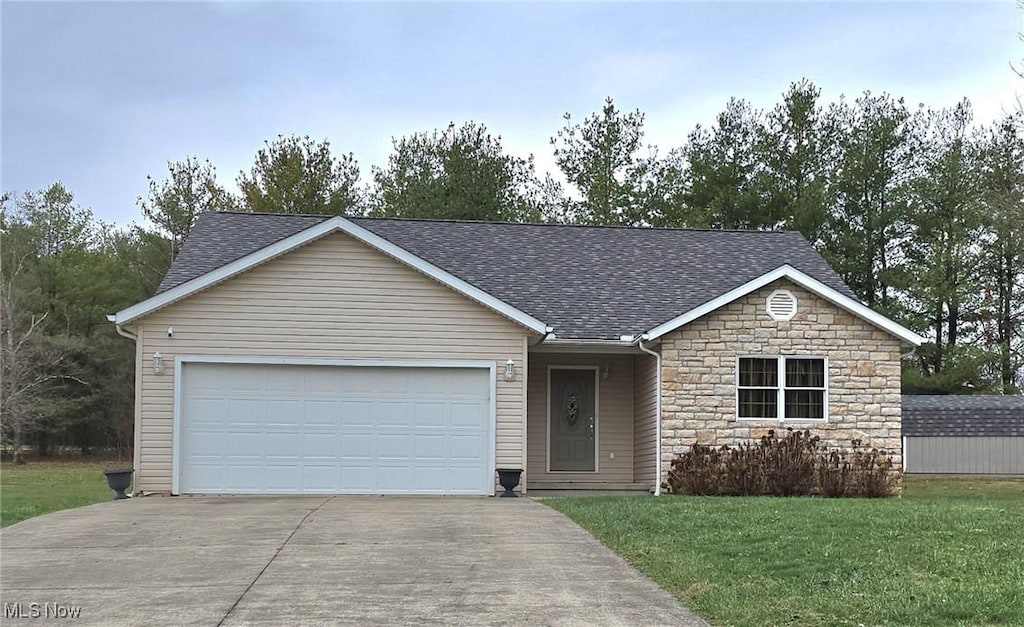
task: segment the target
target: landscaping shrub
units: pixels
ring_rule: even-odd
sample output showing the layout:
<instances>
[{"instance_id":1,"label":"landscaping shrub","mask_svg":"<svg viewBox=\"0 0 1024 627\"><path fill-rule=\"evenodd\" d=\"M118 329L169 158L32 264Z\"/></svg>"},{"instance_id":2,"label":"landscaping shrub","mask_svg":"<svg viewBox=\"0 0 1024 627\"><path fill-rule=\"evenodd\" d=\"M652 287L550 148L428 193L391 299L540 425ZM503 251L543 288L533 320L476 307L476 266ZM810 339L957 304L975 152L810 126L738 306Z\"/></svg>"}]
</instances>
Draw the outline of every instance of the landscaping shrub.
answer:
<instances>
[{"instance_id":1,"label":"landscaping shrub","mask_svg":"<svg viewBox=\"0 0 1024 627\"><path fill-rule=\"evenodd\" d=\"M820 458L818 469L820 493L829 497L841 497L845 496L874 498L894 495L898 491L899 475L893 471L893 463L890 455L881 452L876 449L863 450L861 440L852 440L852 455L848 455L846 451L839 450L823 451Z\"/></svg>"},{"instance_id":2,"label":"landscaping shrub","mask_svg":"<svg viewBox=\"0 0 1024 627\"><path fill-rule=\"evenodd\" d=\"M833 450L822 456L819 468L819 477L821 492L826 497L842 497L847 496L850 490L851 472L851 466L844 453L837 450Z\"/></svg>"},{"instance_id":3,"label":"landscaping shrub","mask_svg":"<svg viewBox=\"0 0 1024 627\"><path fill-rule=\"evenodd\" d=\"M676 493L699 495L716 495L722 493L723 484L721 474L721 461L722 453L716 448L694 444L690 451L677 457L672 463L669 473L669 482L677 488ZM728 451L728 446L722 448Z\"/></svg>"},{"instance_id":4,"label":"landscaping shrub","mask_svg":"<svg viewBox=\"0 0 1024 627\"><path fill-rule=\"evenodd\" d=\"M765 493L776 496L796 496L809 494L815 485L819 440L816 436L812 437L808 431L801 432L788 429L786 437L776 439L774 430L769 431L767 435L761 438L760 447L765 452L764 459Z\"/></svg>"},{"instance_id":5,"label":"landscaping shrub","mask_svg":"<svg viewBox=\"0 0 1024 627\"><path fill-rule=\"evenodd\" d=\"M774 429L757 442L717 448L696 444L688 451L679 455L671 462L664 488L672 494L744 496L766 495L781 496L821 495L829 497L874 497L891 496L897 492L899 476L894 470L891 456L876 449L865 450L860 440L853 440L851 451L825 448L818 436L812 436L809 431L788 430L783 437L776 437Z\"/></svg>"},{"instance_id":6,"label":"landscaping shrub","mask_svg":"<svg viewBox=\"0 0 1024 627\"><path fill-rule=\"evenodd\" d=\"M891 496L898 492L899 484L899 474L893 471L893 463L891 455L881 452L876 449L862 450L860 440L855 440L851 473L853 478L849 495L853 496L873 498Z\"/></svg>"},{"instance_id":7,"label":"landscaping shrub","mask_svg":"<svg viewBox=\"0 0 1024 627\"><path fill-rule=\"evenodd\" d=\"M762 494L765 489L765 470L764 449L760 446L744 443L734 448L722 447L721 452L724 475L721 493L726 495L745 496L752 496Z\"/></svg>"}]
</instances>

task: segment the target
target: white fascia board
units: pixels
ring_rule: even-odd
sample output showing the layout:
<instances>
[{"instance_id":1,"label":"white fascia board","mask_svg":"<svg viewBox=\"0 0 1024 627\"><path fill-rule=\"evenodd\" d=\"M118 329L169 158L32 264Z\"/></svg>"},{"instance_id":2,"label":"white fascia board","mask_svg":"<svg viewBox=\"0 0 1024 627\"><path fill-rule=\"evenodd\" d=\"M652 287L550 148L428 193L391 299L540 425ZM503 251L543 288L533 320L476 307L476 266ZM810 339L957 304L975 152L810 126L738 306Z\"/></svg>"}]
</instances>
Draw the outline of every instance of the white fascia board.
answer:
<instances>
[{"instance_id":1,"label":"white fascia board","mask_svg":"<svg viewBox=\"0 0 1024 627\"><path fill-rule=\"evenodd\" d=\"M634 343L634 336L621 336L629 339L550 339L544 343L549 345L568 344L601 345L630 345Z\"/></svg>"},{"instance_id":2,"label":"white fascia board","mask_svg":"<svg viewBox=\"0 0 1024 627\"><path fill-rule=\"evenodd\" d=\"M346 233L359 241L441 283L459 293L537 333L543 334L552 329L541 321L502 301L415 255L340 216L337 216L272 244L224 266L152 297L115 314L112 321L116 324L122 325L214 285L321 237L337 231Z\"/></svg>"},{"instance_id":3,"label":"white fascia board","mask_svg":"<svg viewBox=\"0 0 1024 627\"><path fill-rule=\"evenodd\" d=\"M858 317L914 346L919 346L925 342L925 338L845 295L789 265L783 265L692 310L655 327L643 335L644 340L655 340L742 297L783 278L787 279L810 291Z\"/></svg>"},{"instance_id":4,"label":"white fascia board","mask_svg":"<svg viewBox=\"0 0 1024 627\"><path fill-rule=\"evenodd\" d=\"M547 340L529 348L529 353L557 353L561 352L568 353L635 353L639 352L633 341L611 340L577 340L566 339L562 340Z\"/></svg>"}]
</instances>

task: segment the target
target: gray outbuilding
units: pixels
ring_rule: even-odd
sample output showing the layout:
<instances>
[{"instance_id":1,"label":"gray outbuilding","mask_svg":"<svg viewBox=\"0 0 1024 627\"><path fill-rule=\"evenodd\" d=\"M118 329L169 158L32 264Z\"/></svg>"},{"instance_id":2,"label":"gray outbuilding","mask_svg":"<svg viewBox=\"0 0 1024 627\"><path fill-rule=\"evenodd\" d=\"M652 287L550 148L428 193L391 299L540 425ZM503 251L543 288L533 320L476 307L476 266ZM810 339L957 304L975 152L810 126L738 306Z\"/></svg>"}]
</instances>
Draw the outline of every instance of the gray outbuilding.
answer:
<instances>
[{"instance_id":1,"label":"gray outbuilding","mask_svg":"<svg viewBox=\"0 0 1024 627\"><path fill-rule=\"evenodd\" d=\"M903 457L905 472L909 474L1009 475L1024 475L1024 396L913 395L903 395L902 407Z\"/></svg>"}]
</instances>

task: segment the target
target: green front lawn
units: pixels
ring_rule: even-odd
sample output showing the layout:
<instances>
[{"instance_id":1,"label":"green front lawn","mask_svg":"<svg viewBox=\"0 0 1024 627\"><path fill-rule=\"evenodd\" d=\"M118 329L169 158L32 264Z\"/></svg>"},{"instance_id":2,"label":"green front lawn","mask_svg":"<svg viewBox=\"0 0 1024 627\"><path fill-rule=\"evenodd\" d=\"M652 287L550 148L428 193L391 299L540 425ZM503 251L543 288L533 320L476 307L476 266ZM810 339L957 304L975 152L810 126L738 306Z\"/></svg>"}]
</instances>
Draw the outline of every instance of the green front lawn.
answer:
<instances>
[{"instance_id":1,"label":"green front lawn","mask_svg":"<svg viewBox=\"0 0 1024 627\"><path fill-rule=\"evenodd\" d=\"M715 624L730 625L1024 624L1024 481L1006 480L908 479L904 498L875 500L860 499L685 497L668 496L660 498L610 497L548 499L544 503L564 513L680 599L682 603Z\"/></svg>"},{"instance_id":2,"label":"green front lawn","mask_svg":"<svg viewBox=\"0 0 1024 627\"><path fill-rule=\"evenodd\" d=\"M51 512L95 503L112 499L114 494L107 485L103 469L131 467L131 462L117 462L34 462L18 466L5 462L0 470L0 526L7 526L28 518Z\"/></svg>"}]
</instances>

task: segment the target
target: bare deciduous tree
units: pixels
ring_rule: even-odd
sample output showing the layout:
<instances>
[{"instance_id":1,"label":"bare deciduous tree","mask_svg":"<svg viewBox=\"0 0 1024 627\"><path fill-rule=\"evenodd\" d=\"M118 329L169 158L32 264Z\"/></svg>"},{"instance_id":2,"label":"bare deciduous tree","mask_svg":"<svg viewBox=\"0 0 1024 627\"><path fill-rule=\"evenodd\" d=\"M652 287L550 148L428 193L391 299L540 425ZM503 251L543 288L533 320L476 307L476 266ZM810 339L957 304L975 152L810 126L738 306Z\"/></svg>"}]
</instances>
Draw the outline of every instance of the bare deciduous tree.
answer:
<instances>
[{"instance_id":1,"label":"bare deciduous tree","mask_svg":"<svg viewBox=\"0 0 1024 627\"><path fill-rule=\"evenodd\" d=\"M44 337L43 326L49 312L33 312L21 284L31 259L31 253L20 249L11 242L11 224L5 210L0 215L0 236L4 241L0 256L0 362L0 431L3 448L8 449L15 464L23 463L24 437L47 417L41 408L48 396L51 386L70 380L85 383L63 372L64 350Z\"/></svg>"},{"instance_id":2,"label":"bare deciduous tree","mask_svg":"<svg viewBox=\"0 0 1024 627\"><path fill-rule=\"evenodd\" d=\"M30 316L27 324L18 324L22 317L16 282L24 271L27 255L8 260L5 255L0 257L0 271L6 270L0 290L0 331L2 338L0 345L0 428L3 434L4 447L9 449L15 463L22 463L23 436L40 418L38 413L34 411L33 397L41 391L48 377L32 365L43 355L32 355L38 352L38 329L48 314Z\"/></svg>"}]
</instances>

